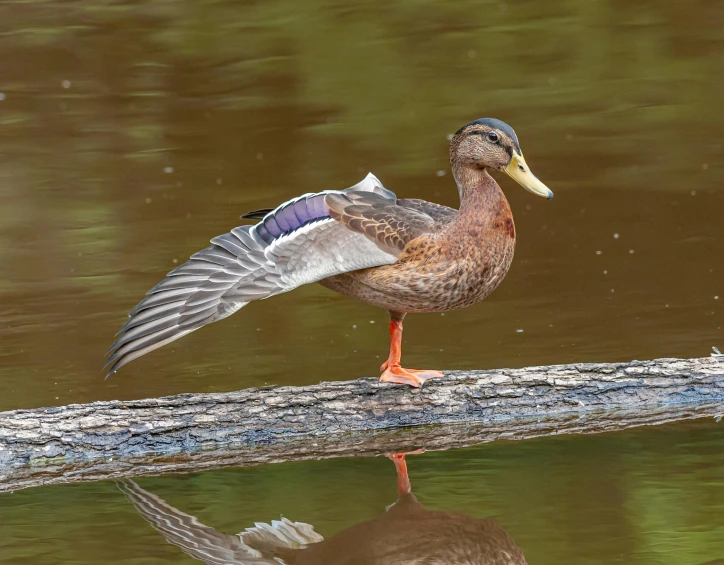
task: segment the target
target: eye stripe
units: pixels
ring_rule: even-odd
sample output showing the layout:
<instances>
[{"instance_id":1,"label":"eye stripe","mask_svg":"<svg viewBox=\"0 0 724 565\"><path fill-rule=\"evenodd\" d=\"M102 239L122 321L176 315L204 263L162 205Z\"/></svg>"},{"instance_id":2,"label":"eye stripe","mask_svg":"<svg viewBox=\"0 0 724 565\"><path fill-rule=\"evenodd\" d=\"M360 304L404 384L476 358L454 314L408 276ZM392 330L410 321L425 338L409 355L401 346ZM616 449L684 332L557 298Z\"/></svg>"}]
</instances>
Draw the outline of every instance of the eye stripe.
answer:
<instances>
[{"instance_id":1,"label":"eye stripe","mask_svg":"<svg viewBox=\"0 0 724 565\"><path fill-rule=\"evenodd\" d=\"M502 139L500 135L496 132L491 130L488 131L484 130L474 130L467 133L468 136L478 135L486 138L490 141L494 143L499 143Z\"/></svg>"}]
</instances>

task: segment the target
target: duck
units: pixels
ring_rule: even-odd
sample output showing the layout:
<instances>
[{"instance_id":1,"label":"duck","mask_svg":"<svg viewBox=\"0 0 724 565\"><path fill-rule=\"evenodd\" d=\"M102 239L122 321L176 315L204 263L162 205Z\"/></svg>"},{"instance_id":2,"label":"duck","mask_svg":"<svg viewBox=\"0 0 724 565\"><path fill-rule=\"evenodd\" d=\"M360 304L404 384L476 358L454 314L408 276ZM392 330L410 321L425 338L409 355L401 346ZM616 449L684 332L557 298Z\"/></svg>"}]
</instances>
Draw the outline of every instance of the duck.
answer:
<instances>
[{"instance_id":1,"label":"duck","mask_svg":"<svg viewBox=\"0 0 724 565\"><path fill-rule=\"evenodd\" d=\"M500 284L511 266L516 242L516 230L510 205L490 171L502 171L531 193L551 200L554 193L533 174L524 159L516 132L505 122L492 118L482 118L464 125L451 138L449 152L452 174L459 193L459 209L415 198L399 198L371 173L359 183L344 190L325 190L292 198L277 207L251 211L240 217L251 222L212 239L210 246L192 255L187 262L169 272L130 313L107 354L106 377L130 362L211 323L227 318L247 305L313 283L389 312L390 350L381 370L380 381L419 387L428 379L444 376L441 371L407 369L401 365L403 321L407 314L445 312L473 305L490 295Z\"/></svg>"},{"instance_id":2,"label":"duck","mask_svg":"<svg viewBox=\"0 0 724 565\"><path fill-rule=\"evenodd\" d=\"M326 539L315 530L314 526L303 522L295 522L285 517L268 523L259 522L236 535L224 534L174 507L161 498L142 488L133 479L120 479L115 482L141 516L169 542L197 560L210 565L403 565L456 563L462 565L528 565L524 553L505 529L492 519L478 519L462 513L425 509L412 492L404 454L389 454L396 467L398 499L381 514L370 520L358 523Z\"/></svg>"}]
</instances>

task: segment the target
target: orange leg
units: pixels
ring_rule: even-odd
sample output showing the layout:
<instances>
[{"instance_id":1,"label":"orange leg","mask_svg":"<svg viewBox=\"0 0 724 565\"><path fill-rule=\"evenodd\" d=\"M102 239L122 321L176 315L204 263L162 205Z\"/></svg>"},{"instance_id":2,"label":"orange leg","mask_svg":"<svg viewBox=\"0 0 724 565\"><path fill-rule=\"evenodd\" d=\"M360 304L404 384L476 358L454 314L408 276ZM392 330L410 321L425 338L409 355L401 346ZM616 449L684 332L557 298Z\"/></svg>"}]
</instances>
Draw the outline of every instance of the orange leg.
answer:
<instances>
[{"instance_id":1,"label":"orange leg","mask_svg":"<svg viewBox=\"0 0 724 565\"><path fill-rule=\"evenodd\" d=\"M387 454L387 456L395 465L397 473L397 484L398 496L402 496L411 492L411 486L408 474L405 457L407 455L419 454L424 453L424 449L418 449L418 450L406 453Z\"/></svg>"},{"instance_id":2,"label":"orange leg","mask_svg":"<svg viewBox=\"0 0 724 565\"><path fill-rule=\"evenodd\" d=\"M402 496L411 492L411 486L408 474L405 458L405 454L392 454L387 456L392 460L395 465L397 473L397 486L398 496Z\"/></svg>"},{"instance_id":3,"label":"orange leg","mask_svg":"<svg viewBox=\"0 0 724 565\"><path fill-rule=\"evenodd\" d=\"M404 315L400 315L391 313L391 317L389 325L390 333L390 352L387 360L381 367L382 374L380 378L380 382L388 382L400 384L406 384L415 387L421 387L428 378L442 377L443 373L439 371L429 370L421 370L405 369L400 366L402 335L403 328L402 321Z\"/></svg>"}]
</instances>

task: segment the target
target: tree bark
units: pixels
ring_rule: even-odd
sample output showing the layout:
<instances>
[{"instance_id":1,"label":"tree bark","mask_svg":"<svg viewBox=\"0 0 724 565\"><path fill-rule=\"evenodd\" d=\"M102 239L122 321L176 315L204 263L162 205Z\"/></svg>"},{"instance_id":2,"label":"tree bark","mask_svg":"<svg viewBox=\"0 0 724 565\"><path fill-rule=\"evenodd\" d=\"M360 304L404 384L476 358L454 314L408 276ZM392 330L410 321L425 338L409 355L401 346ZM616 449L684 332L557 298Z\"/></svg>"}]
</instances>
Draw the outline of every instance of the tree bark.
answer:
<instances>
[{"instance_id":1,"label":"tree bark","mask_svg":"<svg viewBox=\"0 0 724 565\"><path fill-rule=\"evenodd\" d=\"M380 383L371 378L298 387L266 387L219 394L190 394L125 402L114 401L0 413L0 492L40 485L177 472L188 472L231 465L252 465L298 459L377 454L418 449L436 450L502 439L519 439L563 433L591 433L693 418L720 416L724 411L724 360L713 357L697 359L665 359L605 364L594 363L485 371L447 371L444 379L428 381L422 389Z\"/></svg>"}]
</instances>

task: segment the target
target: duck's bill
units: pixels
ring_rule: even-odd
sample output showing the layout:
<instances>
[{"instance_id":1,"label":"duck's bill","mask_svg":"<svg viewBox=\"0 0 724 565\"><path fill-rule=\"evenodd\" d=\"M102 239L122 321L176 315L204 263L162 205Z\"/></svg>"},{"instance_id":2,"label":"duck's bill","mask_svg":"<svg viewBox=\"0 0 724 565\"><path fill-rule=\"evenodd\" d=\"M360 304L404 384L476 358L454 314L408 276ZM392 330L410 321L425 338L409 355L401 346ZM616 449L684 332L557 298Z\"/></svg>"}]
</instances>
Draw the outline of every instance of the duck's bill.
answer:
<instances>
[{"instance_id":1,"label":"duck's bill","mask_svg":"<svg viewBox=\"0 0 724 565\"><path fill-rule=\"evenodd\" d=\"M510 162L503 170L507 174L523 187L530 192L548 199L553 199L553 192L544 184L531 173L522 155L517 155L515 153Z\"/></svg>"}]
</instances>

